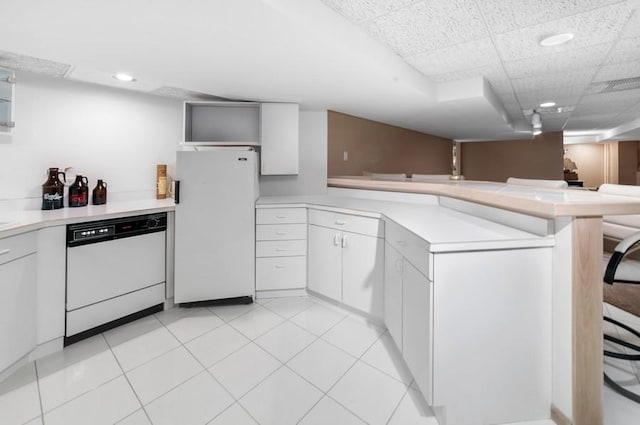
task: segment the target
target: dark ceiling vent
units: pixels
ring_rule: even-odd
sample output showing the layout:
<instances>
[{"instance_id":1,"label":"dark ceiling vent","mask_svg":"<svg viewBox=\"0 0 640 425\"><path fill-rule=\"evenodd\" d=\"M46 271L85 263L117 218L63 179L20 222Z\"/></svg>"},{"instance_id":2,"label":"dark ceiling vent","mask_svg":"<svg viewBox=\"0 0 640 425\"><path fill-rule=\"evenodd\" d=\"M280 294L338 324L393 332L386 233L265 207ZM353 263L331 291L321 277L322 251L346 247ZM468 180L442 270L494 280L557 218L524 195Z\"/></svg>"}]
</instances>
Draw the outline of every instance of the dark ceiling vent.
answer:
<instances>
[{"instance_id":1,"label":"dark ceiling vent","mask_svg":"<svg viewBox=\"0 0 640 425\"><path fill-rule=\"evenodd\" d=\"M598 82L592 83L589 87L587 91L590 94L608 93L613 92L624 91L629 90L640 89L640 76L636 77L614 80Z\"/></svg>"}]
</instances>

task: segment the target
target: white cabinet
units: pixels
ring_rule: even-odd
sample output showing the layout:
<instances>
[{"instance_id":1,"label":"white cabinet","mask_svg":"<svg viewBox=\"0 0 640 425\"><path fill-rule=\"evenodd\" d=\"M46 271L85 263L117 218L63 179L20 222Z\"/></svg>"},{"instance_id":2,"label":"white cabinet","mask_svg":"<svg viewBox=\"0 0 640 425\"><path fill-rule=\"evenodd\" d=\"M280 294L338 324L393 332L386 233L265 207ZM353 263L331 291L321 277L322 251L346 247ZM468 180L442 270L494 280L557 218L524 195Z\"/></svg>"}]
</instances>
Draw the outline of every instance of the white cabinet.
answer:
<instances>
[{"instance_id":1,"label":"white cabinet","mask_svg":"<svg viewBox=\"0 0 640 425\"><path fill-rule=\"evenodd\" d=\"M0 373L28 353L36 346L36 295L37 241L35 232L31 232L6 238L0 239L0 303L0 339L1 343L0 356Z\"/></svg>"},{"instance_id":2,"label":"white cabinet","mask_svg":"<svg viewBox=\"0 0 640 425\"><path fill-rule=\"evenodd\" d=\"M309 236L308 245L309 265L308 272L308 288L313 291L330 298L338 301L342 301L342 259L341 232L336 230L313 225L309 225L308 238Z\"/></svg>"},{"instance_id":3,"label":"white cabinet","mask_svg":"<svg viewBox=\"0 0 640 425\"><path fill-rule=\"evenodd\" d=\"M384 243L383 239L371 236L347 232L343 232L342 237L343 258L342 263L342 302L350 306L379 318L383 317L384 290L383 283L384 255Z\"/></svg>"},{"instance_id":4,"label":"white cabinet","mask_svg":"<svg viewBox=\"0 0 640 425\"><path fill-rule=\"evenodd\" d=\"M402 298L402 354L418 386L422 392L427 402L431 405L433 400L432 387L432 342L433 286L430 281L405 259L403 263Z\"/></svg>"},{"instance_id":5,"label":"white cabinet","mask_svg":"<svg viewBox=\"0 0 640 425\"><path fill-rule=\"evenodd\" d=\"M261 167L261 175L298 175L299 130L299 109L298 104L284 103L262 103L260 107L261 116L260 121Z\"/></svg>"},{"instance_id":6,"label":"white cabinet","mask_svg":"<svg viewBox=\"0 0 640 425\"><path fill-rule=\"evenodd\" d=\"M38 245L37 286L37 343L42 344L64 336L65 326L65 295L66 261L65 251L66 241L66 226L46 227L38 231L37 241Z\"/></svg>"},{"instance_id":7,"label":"white cabinet","mask_svg":"<svg viewBox=\"0 0 640 425\"><path fill-rule=\"evenodd\" d=\"M309 214L309 289L379 318L383 317L383 306L384 300L383 289L384 244L382 238L378 237L382 232L382 222L375 218L363 217L310 209ZM359 234L345 229L367 230L370 234Z\"/></svg>"},{"instance_id":8,"label":"white cabinet","mask_svg":"<svg viewBox=\"0 0 640 425\"><path fill-rule=\"evenodd\" d=\"M307 219L306 208L257 208L256 216L256 296L261 297L272 295L286 295L286 291L296 290L303 291L307 284L307 250L306 246L307 232Z\"/></svg>"},{"instance_id":9,"label":"white cabinet","mask_svg":"<svg viewBox=\"0 0 640 425\"><path fill-rule=\"evenodd\" d=\"M225 102L188 102L184 103L184 140L186 144L203 145L220 145L224 146L243 145L261 146L260 151L261 175L297 175L299 159L299 104L287 103Z\"/></svg>"},{"instance_id":10,"label":"white cabinet","mask_svg":"<svg viewBox=\"0 0 640 425\"><path fill-rule=\"evenodd\" d=\"M402 351L403 297L403 258L401 254L388 243L385 243L384 284L384 322L398 348Z\"/></svg>"}]
</instances>

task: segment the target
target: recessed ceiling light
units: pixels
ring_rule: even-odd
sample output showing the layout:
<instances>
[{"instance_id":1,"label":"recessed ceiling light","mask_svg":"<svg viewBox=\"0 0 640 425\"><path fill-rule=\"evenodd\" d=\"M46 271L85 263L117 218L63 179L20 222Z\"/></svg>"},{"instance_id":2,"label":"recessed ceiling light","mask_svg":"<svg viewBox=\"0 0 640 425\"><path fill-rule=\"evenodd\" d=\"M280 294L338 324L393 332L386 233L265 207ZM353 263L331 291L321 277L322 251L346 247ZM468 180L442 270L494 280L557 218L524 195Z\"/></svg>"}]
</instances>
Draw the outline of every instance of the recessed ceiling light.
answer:
<instances>
[{"instance_id":1,"label":"recessed ceiling light","mask_svg":"<svg viewBox=\"0 0 640 425\"><path fill-rule=\"evenodd\" d=\"M131 82L135 81L135 78L132 76L128 74L122 73L118 73L112 76L114 78L120 81L127 82Z\"/></svg>"},{"instance_id":2,"label":"recessed ceiling light","mask_svg":"<svg viewBox=\"0 0 640 425\"><path fill-rule=\"evenodd\" d=\"M547 107L552 107L556 105L556 103L552 101L548 102L545 102L540 104L540 107L546 108Z\"/></svg>"},{"instance_id":3,"label":"recessed ceiling light","mask_svg":"<svg viewBox=\"0 0 640 425\"><path fill-rule=\"evenodd\" d=\"M544 47L555 46L568 42L574 38L574 33L560 33L562 34L557 34L544 38L540 41L540 45Z\"/></svg>"}]
</instances>

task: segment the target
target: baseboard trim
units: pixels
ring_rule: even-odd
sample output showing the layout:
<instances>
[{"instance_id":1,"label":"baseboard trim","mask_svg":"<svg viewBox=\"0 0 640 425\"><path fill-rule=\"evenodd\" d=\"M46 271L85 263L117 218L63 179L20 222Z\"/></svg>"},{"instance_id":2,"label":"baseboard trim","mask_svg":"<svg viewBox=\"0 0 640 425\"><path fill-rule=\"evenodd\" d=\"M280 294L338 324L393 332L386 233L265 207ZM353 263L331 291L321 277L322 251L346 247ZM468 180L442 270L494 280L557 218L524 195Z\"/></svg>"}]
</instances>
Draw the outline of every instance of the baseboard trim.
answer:
<instances>
[{"instance_id":1,"label":"baseboard trim","mask_svg":"<svg viewBox=\"0 0 640 425\"><path fill-rule=\"evenodd\" d=\"M552 405L551 408L551 420L557 424L558 425L573 425L573 422L568 418L554 405Z\"/></svg>"}]
</instances>

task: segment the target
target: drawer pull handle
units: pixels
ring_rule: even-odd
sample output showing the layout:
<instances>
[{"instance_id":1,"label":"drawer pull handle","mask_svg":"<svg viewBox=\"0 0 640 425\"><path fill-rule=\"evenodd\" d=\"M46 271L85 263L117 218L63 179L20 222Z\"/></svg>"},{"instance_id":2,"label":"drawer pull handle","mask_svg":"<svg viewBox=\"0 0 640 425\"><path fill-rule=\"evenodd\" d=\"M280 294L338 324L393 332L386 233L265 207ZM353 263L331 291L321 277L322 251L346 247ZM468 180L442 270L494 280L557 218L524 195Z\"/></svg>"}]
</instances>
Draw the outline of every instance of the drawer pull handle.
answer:
<instances>
[{"instance_id":1,"label":"drawer pull handle","mask_svg":"<svg viewBox=\"0 0 640 425\"><path fill-rule=\"evenodd\" d=\"M285 219L286 217L287 216L280 215L276 215L276 218L279 219Z\"/></svg>"},{"instance_id":2,"label":"drawer pull handle","mask_svg":"<svg viewBox=\"0 0 640 425\"><path fill-rule=\"evenodd\" d=\"M287 249L277 248L276 247L276 252L285 252L286 250Z\"/></svg>"},{"instance_id":3,"label":"drawer pull handle","mask_svg":"<svg viewBox=\"0 0 640 425\"><path fill-rule=\"evenodd\" d=\"M407 242L405 241L400 240L395 242L397 243L397 244L402 247L406 247L407 246Z\"/></svg>"},{"instance_id":4,"label":"drawer pull handle","mask_svg":"<svg viewBox=\"0 0 640 425\"><path fill-rule=\"evenodd\" d=\"M343 220L335 220L335 224L338 225L343 225L347 224L347 221Z\"/></svg>"},{"instance_id":5,"label":"drawer pull handle","mask_svg":"<svg viewBox=\"0 0 640 425\"><path fill-rule=\"evenodd\" d=\"M276 235L280 235L280 236L288 234L286 233L288 232L280 231L276 231Z\"/></svg>"},{"instance_id":6,"label":"drawer pull handle","mask_svg":"<svg viewBox=\"0 0 640 425\"><path fill-rule=\"evenodd\" d=\"M11 249L3 249L5 250L0 250L0 255L2 255L9 254L11 251Z\"/></svg>"},{"instance_id":7,"label":"drawer pull handle","mask_svg":"<svg viewBox=\"0 0 640 425\"><path fill-rule=\"evenodd\" d=\"M278 269L283 269L286 267L283 265L276 265L275 268Z\"/></svg>"}]
</instances>

